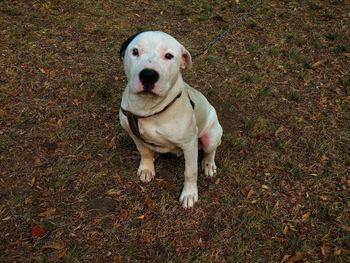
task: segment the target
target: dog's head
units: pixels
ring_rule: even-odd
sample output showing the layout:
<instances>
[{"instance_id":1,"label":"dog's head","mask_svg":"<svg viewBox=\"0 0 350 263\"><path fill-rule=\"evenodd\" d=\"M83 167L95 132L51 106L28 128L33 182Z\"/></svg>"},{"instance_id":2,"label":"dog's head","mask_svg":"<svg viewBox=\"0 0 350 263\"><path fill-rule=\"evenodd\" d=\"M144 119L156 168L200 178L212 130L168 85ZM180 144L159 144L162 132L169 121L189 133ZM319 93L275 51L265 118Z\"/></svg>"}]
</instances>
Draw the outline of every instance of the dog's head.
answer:
<instances>
[{"instance_id":1,"label":"dog's head","mask_svg":"<svg viewBox=\"0 0 350 263\"><path fill-rule=\"evenodd\" d=\"M124 63L124 67L128 80L128 85L131 91L138 94L143 94L159 96L165 96L170 89L177 81L180 73L180 68L190 68L192 64L191 54L173 37L163 32L157 31L146 31L144 32L140 32L128 38L122 45L120 51L120 57Z\"/></svg>"}]
</instances>

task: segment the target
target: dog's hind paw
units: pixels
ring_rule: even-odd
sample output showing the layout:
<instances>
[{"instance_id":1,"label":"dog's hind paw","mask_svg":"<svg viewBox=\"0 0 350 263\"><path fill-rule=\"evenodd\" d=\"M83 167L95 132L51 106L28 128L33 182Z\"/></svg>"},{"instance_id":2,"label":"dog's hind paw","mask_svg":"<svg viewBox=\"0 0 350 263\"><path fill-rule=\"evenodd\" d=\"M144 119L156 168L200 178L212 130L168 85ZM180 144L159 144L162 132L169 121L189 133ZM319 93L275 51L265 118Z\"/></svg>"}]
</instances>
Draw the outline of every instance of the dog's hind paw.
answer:
<instances>
[{"instance_id":1,"label":"dog's hind paw","mask_svg":"<svg viewBox=\"0 0 350 263\"><path fill-rule=\"evenodd\" d=\"M141 181L144 182L150 182L155 176L155 172L147 169L142 169L144 170L139 170L138 172L138 176L139 176Z\"/></svg>"},{"instance_id":2,"label":"dog's hind paw","mask_svg":"<svg viewBox=\"0 0 350 263\"><path fill-rule=\"evenodd\" d=\"M183 208L189 208L193 207L194 203L198 201L198 191L197 184L185 184L183 189L179 200L182 204Z\"/></svg>"},{"instance_id":3,"label":"dog's hind paw","mask_svg":"<svg viewBox=\"0 0 350 263\"><path fill-rule=\"evenodd\" d=\"M213 177L216 173L217 172L217 168L214 160L204 158L201 165L204 172L205 176L209 177Z\"/></svg>"}]
</instances>

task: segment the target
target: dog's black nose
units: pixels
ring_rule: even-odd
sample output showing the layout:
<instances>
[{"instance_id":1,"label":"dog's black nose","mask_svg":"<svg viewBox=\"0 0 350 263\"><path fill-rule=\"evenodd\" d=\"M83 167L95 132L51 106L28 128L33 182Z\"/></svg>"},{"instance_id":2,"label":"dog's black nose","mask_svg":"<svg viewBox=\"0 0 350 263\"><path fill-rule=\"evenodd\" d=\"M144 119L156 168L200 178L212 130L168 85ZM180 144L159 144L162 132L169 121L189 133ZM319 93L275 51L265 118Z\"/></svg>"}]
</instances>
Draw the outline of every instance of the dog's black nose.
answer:
<instances>
[{"instance_id":1,"label":"dog's black nose","mask_svg":"<svg viewBox=\"0 0 350 263\"><path fill-rule=\"evenodd\" d=\"M154 85L152 84L155 84L159 78L159 73L156 71L152 69L144 69L140 72L139 77L139 78L142 84L144 85L145 89L148 88L149 88L153 89Z\"/></svg>"}]
</instances>

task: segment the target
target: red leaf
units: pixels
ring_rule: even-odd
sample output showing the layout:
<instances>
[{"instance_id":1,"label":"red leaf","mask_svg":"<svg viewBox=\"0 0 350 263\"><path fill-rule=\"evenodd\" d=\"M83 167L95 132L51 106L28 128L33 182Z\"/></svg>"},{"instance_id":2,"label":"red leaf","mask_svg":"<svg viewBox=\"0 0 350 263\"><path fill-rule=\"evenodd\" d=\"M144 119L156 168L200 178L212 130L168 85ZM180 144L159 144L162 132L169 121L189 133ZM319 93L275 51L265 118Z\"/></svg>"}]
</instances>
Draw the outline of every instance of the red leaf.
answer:
<instances>
[{"instance_id":1,"label":"red leaf","mask_svg":"<svg viewBox=\"0 0 350 263\"><path fill-rule=\"evenodd\" d=\"M34 226L32 229L32 238L37 239L41 239L47 235L48 233L47 229L46 231L42 226Z\"/></svg>"},{"instance_id":2,"label":"red leaf","mask_svg":"<svg viewBox=\"0 0 350 263\"><path fill-rule=\"evenodd\" d=\"M117 256L115 256L112 263L117 263L121 262L121 261L123 257L119 255Z\"/></svg>"}]
</instances>

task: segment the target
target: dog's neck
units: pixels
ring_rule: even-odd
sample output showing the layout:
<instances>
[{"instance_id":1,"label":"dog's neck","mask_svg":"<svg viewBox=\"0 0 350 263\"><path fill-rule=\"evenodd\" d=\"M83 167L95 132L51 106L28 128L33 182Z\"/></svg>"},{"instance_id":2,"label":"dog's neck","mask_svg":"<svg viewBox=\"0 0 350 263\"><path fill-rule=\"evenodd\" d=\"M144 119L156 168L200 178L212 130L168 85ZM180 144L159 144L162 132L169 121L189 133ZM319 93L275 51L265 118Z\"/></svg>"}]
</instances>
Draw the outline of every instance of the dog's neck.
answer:
<instances>
[{"instance_id":1,"label":"dog's neck","mask_svg":"<svg viewBox=\"0 0 350 263\"><path fill-rule=\"evenodd\" d=\"M141 116L149 116L154 114L160 111L173 101L176 96L182 91L183 87L183 79L180 73L173 87L171 87L166 95L161 97L159 96L148 96L136 94L130 91L129 86L125 89L123 94L121 106L126 110L131 112L136 115Z\"/></svg>"}]
</instances>

